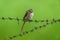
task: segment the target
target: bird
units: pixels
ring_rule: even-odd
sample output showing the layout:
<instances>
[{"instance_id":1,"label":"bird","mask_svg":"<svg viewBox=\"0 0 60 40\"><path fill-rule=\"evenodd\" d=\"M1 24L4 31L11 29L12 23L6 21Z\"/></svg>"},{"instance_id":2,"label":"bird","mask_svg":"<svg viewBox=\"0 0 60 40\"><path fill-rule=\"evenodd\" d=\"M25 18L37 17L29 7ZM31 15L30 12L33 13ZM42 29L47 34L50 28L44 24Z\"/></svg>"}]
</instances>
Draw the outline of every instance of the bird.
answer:
<instances>
[{"instance_id":1,"label":"bird","mask_svg":"<svg viewBox=\"0 0 60 40\"><path fill-rule=\"evenodd\" d=\"M34 15L34 13L32 9L28 9L30 10L27 10L23 18L23 22L21 30L22 33L23 31L24 26L27 21L32 20L32 19Z\"/></svg>"}]
</instances>

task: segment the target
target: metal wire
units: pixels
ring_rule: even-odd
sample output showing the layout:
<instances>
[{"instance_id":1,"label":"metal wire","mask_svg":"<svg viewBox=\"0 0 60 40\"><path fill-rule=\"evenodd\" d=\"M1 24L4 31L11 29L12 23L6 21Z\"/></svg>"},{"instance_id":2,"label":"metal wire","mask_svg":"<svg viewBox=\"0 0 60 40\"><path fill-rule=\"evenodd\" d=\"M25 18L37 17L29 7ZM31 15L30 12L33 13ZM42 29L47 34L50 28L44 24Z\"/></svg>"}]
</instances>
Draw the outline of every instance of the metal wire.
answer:
<instances>
[{"instance_id":1,"label":"metal wire","mask_svg":"<svg viewBox=\"0 0 60 40\"><path fill-rule=\"evenodd\" d=\"M32 29L28 31L24 32L21 34L15 35L11 37L9 37L10 40L19 36L21 37L29 33L34 32L34 31L43 27L45 27L50 24L54 24L55 23L60 22L60 18L59 20L55 20L53 19L50 23L42 24L44 25L35 27Z\"/></svg>"},{"instance_id":2,"label":"metal wire","mask_svg":"<svg viewBox=\"0 0 60 40\"><path fill-rule=\"evenodd\" d=\"M50 24L54 24L55 23L60 22L60 19L57 20L53 18L51 22L49 24L49 20L30 20L27 22L38 22L36 23L41 22L46 22L46 24L44 24L41 26L34 27L34 28L28 31L24 32L21 34L15 35L11 37L8 38L8 40L10 40L19 36L21 37L29 33L34 32L34 31L43 27L45 27ZM1 20L16 20L18 23L17 24L19 25L19 21L22 20L20 21L24 20L17 17L15 18L9 17L7 18L3 17L1 18L0 19Z\"/></svg>"},{"instance_id":3,"label":"metal wire","mask_svg":"<svg viewBox=\"0 0 60 40\"><path fill-rule=\"evenodd\" d=\"M17 20L18 22L19 25L19 21L23 21L23 19L17 17L15 18L9 17L7 18L4 17L0 18L0 20ZM30 20L27 22L49 22L49 20L47 19L45 20ZM54 18L51 20L56 21Z\"/></svg>"}]
</instances>

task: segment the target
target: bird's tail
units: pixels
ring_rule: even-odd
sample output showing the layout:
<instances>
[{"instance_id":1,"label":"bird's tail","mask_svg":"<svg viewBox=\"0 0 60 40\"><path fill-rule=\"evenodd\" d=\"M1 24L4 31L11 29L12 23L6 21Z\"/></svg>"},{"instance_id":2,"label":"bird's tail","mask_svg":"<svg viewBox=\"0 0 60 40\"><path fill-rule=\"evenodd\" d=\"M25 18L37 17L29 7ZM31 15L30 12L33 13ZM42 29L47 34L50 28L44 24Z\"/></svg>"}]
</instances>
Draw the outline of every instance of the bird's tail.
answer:
<instances>
[{"instance_id":1,"label":"bird's tail","mask_svg":"<svg viewBox=\"0 0 60 40\"><path fill-rule=\"evenodd\" d=\"M25 23L25 21L22 26L21 31L22 33Z\"/></svg>"}]
</instances>

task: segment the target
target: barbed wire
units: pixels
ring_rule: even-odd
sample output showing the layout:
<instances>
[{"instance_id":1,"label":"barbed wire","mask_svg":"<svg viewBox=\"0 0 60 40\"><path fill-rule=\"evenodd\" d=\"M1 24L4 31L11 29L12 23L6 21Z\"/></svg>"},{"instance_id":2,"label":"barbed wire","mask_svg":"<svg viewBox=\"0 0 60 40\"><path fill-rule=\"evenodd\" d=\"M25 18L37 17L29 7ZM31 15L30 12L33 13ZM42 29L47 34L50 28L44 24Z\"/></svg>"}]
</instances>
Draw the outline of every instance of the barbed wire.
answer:
<instances>
[{"instance_id":1,"label":"barbed wire","mask_svg":"<svg viewBox=\"0 0 60 40\"><path fill-rule=\"evenodd\" d=\"M14 20L18 21L18 24L20 20L23 21L23 19L17 17L15 18L11 17L5 18L6 17L1 17L0 20ZM49 22L48 18L47 20L30 20L27 22ZM55 21L57 20L53 18L52 20Z\"/></svg>"},{"instance_id":2,"label":"barbed wire","mask_svg":"<svg viewBox=\"0 0 60 40\"><path fill-rule=\"evenodd\" d=\"M0 20L16 20L18 25L19 25L19 21L23 21L23 19L17 17L15 18L11 17L5 18L6 17L1 17ZM28 20L28 22L38 22L36 23L41 22L48 22L48 20Z\"/></svg>"},{"instance_id":3,"label":"barbed wire","mask_svg":"<svg viewBox=\"0 0 60 40\"><path fill-rule=\"evenodd\" d=\"M33 32L33 31L43 27L45 27L49 24L51 24L55 23L60 22L60 19L58 19L58 20L53 18L51 21L52 22L48 22L51 20L30 20L27 22L38 22L36 23L41 22L46 22L46 24L44 24L41 26L34 27L34 28L30 30L17 35L15 35L11 37L8 38L8 40L10 40L19 36L21 37L29 33ZM11 17L5 18L6 17L1 17L0 20L16 20L18 23L19 26L19 22L20 20L23 21L23 19L17 17L15 18Z\"/></svg>"},{"instance_id":4,"label":"barbed wire","mask_svg":"<svg viewBox=\"0 0 60 40\"><path fill-rule=\"evenodd\" d=\"M28 31L26 31L20 34L16 35L13 36L8 38L8 40L12 40L12 39L17 37L20 36L21 37L29 33L34 32L34 31L43 27L45 27L50 24L54 24L55 23L60 22L60 19L56 20L52 19L54 20L48 23L44 24L41 26L34 27L34 28Z\"/></svg>"}]
</instances>

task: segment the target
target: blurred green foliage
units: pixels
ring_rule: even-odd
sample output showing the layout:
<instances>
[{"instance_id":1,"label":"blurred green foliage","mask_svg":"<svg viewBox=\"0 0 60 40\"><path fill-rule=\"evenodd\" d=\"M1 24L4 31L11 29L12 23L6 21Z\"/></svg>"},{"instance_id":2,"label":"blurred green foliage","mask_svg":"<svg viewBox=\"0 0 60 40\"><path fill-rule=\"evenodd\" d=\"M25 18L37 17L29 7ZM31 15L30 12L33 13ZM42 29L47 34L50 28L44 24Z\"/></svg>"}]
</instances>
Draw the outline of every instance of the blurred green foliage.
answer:
<instances>
[{"instance_id":1,"label":"blurred green foliage","mask_svg":"<svg viewBox=\"0 0 60 40\"><path fill-rule=\"evenodd\" d=\"M34 13L34 15L33 20L37 19L38 20L43 20L50 19L48 20L54 19L52 18L59 19L60 17L60 0L0 0L0 18L3 17L7 18L10 17L17 18L15 17L23 18L24 15L26 11L27 10L31 8L33 9ZM24 37L18 37L11 39L14 40L60 40L60 23L56 23L56 24L49 25L45 28L39 29L33 32L23 36ZM17 21L13 20L0 20L0 40L6 40L11 36L19 34L20 32L21 27L23 22L21 21L18 22L20 23L18 26ZM30 30L31 29L35 27L33 26L39 26L44 24L46 23L40 23L30 22L32 23L27 22L24 28L24 31Z\"/></svg>"}]
</instances>

